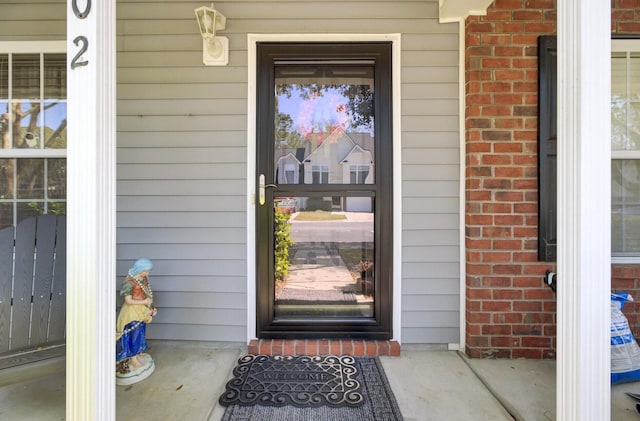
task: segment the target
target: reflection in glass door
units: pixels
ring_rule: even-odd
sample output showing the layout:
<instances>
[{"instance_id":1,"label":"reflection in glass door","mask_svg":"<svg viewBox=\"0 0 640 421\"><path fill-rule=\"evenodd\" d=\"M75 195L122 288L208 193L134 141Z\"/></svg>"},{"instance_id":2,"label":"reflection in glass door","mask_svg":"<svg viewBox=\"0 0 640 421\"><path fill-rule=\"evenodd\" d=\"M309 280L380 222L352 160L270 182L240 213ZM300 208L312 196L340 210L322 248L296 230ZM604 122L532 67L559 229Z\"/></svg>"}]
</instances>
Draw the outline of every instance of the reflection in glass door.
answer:
<instances>
[{"instance_id":1,"label":"reflection in glass door","mask_svg":"<svg viewBox=\"0 0 640 421\"><path fill-rule=\"evenodd\" d=\"M331 63L275 64L275 89L274 178L279 186L289 184L315 185L344 184L373 184L374 129L373 98L373 62L361 62L356 64ZM284 210L294 212L289 218L291 244L288 255L290 263L287 272L276 275L275 317L300 316L333 317L373 317L373 273L368 278L364 266L373 267L374 218L372 197L323 196L275 198L275 213Z\"/></svg>"},{"instance_id":2,"label":"reflection in glass door","mask_svg":"<svg viewBox=\"0 0 640 421\"><path fill-rule=\"evenodd\" d=\"M391 153L389 87L384 75L390 76L388 58L390 46L386 44L311 44L289 45L267 44L260 47L259 97L258 136L258 164L260 205L257 216L258 296L259 337L300 336L390 336L391 251L380 247L381 241L390 239Z\"/></svg>"},{"instance_id":3,"label":"reflection in glass door","mask_svg":"<svg viewBox=\"0 0 640 421\"><path fill-rule=\"evenodd\" d=\"M291 237L288 252L289 264L287 270L278 273L278 230L283 229L276 223L276 264L275 317L303 317L372 318L374 306L374 215L372 211L347 212L338 207L334 212L333 207L333 197L298 197L294 198L276 198L275 212L287 227ZM365 199L371 204L371 198L338 197L337 203L347 203L349 199Z\"/></svg>"}]
</instances>

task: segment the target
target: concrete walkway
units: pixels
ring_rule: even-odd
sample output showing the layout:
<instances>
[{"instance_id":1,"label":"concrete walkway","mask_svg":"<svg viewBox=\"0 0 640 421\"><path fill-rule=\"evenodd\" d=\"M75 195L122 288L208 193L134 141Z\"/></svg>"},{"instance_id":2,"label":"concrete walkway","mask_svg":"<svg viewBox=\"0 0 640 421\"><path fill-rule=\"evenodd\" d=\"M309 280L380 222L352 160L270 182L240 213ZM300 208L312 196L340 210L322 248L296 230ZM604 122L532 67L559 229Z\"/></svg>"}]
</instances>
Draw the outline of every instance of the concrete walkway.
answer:
<instances>
[{"instance_id":1,"label":"concrete walkway","mask_svg":"<svg viewBox=\"0 0 640 421\"><path fill-rule=\"evenodd\" d=\"M555 420L555 363L548 361L516 360L470 360L458 352L421 349L403 346L402 357L380 357L404 417L406 421L445 420L477 420L481 421L518 420L534 421ZM225 410L216 403L237 360L247 349L239 344L158 342L153 341L150 352L156 360L156 370L151 377L138 384L116 388L117 420L219 420ZM0 420L65 420L65 388L64 361L51 360L48 367L40 366L42 377L25 368L0 372L0 377L7 379L0 388ZM625 391L640 393L640 382L612 386L612 421L639 420L639 416L635 414L633 401L625 395Z\"/></svg>"}]
</instances>

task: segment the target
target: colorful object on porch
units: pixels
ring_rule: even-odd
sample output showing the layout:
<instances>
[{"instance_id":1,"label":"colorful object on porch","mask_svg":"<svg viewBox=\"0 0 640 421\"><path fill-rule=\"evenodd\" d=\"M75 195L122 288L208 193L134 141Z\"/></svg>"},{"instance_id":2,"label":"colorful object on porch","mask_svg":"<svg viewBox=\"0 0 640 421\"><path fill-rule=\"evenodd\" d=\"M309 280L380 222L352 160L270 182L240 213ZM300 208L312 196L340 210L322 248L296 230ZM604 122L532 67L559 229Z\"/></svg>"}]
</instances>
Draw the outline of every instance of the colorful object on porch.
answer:
<instances>
[{"instance_id":1,"label":"colorful object on porch","mask_svg":"<svg viewBox=\"0 0 640 421\"><path fill-rule=\"evenodd\" d=\"M153 266L152 262L147 259L139 259L129 271L121 287L120 294L124 300L123 304L118 316L116 330L116 385L129 385L144 380L152 374L155 368L155 362L149 354L142 352L148 349L146 341L146 326L157 313L157 309L153 306L153 293L148 278Z\"/></svg>"},{"instance_id":2,"label":"colorful object on porch","mask_svg":"<svg viewBox=\"0 0 640 421\"><path fill-rule=\"evenodd\" d=\"M222 421L278 420L351 421L398 421L403 419L400 411L381 364L377 357L326 356L282 356L246 355L240 359L234 371L234 378L228 382L226 391L219 399L220 404L227 407Z\"/></svg>"},{"instance_id":3,"label":"colorful object on porch","mask_svg":"<svg viewBox=\"0 0 640 421\"><path fill-rule=\"evenodd\" d=\"M622 313L622 309L626 302L633 302L632 296L626 293L611 293L611 338L610 342L611 346L611 384L626 382L631 382L640 380L640 347L636 341L632 333L626 316Z\"/></svg>"}]
</instances>

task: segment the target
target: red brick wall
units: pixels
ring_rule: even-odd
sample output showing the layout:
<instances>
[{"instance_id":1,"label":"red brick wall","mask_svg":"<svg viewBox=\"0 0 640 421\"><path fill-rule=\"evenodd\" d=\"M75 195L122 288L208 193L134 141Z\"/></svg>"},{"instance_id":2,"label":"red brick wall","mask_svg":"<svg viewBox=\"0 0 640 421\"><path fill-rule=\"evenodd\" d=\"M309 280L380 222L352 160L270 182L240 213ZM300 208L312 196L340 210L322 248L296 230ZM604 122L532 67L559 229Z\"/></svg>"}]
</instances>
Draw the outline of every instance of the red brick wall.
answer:
<instances>
[{"instance_id":1,"label":"red brick wall","mask_svg":"<svg viewBox=\"0 0 640 421\"><path fill-rule=\"evenodd\" d=\"M623 34L640 34L640 0L611 0L612 14L612 32Z\"/></svg>"},{"instance_id":2,"label":"red brick wall","mask_svg":"<svg viewBox=\"0 0 640 421\"><path fill-rule=\"evenodd\" d=\"M555 268L555 264L537 261L537 78L537 36L556 33L555 0L495 0L484 16L469 17L466 22L466 296L466 352L474 358L555 358L556 296L543 282L544 271ZM612 32L640 33L640 0L612 0ZM612 288L629 292L640 301L639 267L613 267ZM640 317L635 305L628 305L625 311L636 334Z\"/></svg>"}]
</instances>

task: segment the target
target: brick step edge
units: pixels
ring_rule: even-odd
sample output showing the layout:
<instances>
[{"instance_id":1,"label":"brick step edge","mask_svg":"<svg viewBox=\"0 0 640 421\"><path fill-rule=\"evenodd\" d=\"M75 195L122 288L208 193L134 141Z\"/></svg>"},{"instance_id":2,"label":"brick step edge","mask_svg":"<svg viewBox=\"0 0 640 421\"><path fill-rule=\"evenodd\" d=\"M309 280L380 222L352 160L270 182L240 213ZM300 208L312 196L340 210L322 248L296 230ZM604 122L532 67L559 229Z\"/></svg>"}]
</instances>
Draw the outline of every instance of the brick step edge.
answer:
<instances>
[{"instance_id":1,"label":"brick step edge","mask_svg":"<svg viewBox=\"0 0 640 421\"><path fill-rule=\"evenodd\" d=\"M253 339L248 345L248 354L259 355L289 355L293 356L308 355L340 355L363 356L400 356L401 347L397 341L381 340L322 339Z\"/></svg>"}]
</instances>

